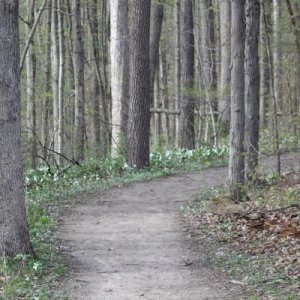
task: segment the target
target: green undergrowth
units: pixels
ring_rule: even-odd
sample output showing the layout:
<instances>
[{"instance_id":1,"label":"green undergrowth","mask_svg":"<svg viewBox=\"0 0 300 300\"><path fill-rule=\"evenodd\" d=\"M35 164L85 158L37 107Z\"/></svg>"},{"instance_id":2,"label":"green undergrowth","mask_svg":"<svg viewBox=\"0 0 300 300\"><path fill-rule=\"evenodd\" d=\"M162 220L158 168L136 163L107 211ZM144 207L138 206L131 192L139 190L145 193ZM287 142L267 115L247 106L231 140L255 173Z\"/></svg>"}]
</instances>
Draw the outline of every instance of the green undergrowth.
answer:
<instances>
[{"instance_id":1,"label":"green undergrowth","mask_svg":"<svg viewBox=\"0 0 300 300\"><path fill-rule=\"evenodd\" d=\"M208 260L212 261L216 269L226 274L232 284L242 287L246 294L245 299L260 300L260 299L293 300L300 299L300 209L299 205L300 185L300 173L293 173L279 178L275 176L269 176L261 183L252 188L245 187L247 195L244 202L236 204L230 199L227 187L211 189L200 194L182 210L193 234L202 243L198 243L201 252L206 253ZM205 246L201 241L206 240Z\"/></svg>"},{"instance_id":2,"label":"green undergrowth","mask_svg":"<svg viewBox=\"0 0 300 300\"><path fill-rule=\"evenodd\" d=\"M174 150L165 152L161 151L152 152L150 157L151 163L149 167L141 171L129 167L123 157L103 160L90 159L66 169L62 168L54 171L45 166L35 170L27 170L24 175L24 181L26 193L26 200L27 216L32 244L36 253L36 257L20 255L12 259L5 258L0 261L0 299L11 300L23 299L38 300L67 299L59 285L60 280L68 271L67 265L59 250L59 244L53 234L60 211L66 203L73 204L90 194L117 185L149 180L157 177L166 176L189 170L199 170L206 167L225 164L229 149L225 146L215 148L204 146L196 150Z\"/></svg>"}]
</instances>

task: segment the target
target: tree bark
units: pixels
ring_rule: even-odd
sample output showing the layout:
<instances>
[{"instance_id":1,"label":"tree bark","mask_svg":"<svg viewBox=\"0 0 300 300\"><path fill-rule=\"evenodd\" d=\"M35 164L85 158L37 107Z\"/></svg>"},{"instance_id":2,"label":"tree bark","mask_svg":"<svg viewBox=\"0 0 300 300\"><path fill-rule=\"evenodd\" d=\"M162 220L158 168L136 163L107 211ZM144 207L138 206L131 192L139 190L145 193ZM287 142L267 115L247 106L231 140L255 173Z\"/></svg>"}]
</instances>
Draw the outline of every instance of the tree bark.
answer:
<instances>
[{"instance_id":1,"label":"tree bark","mask_svg":"<svg viewBox=\"0 0 300 300\"><path fill-rule=\"evenodd\" d=\"M244 83L245 82L244 75L244 61L245 55L244 51L245 47L245 25L244 18L245 0L232 0L231 5L232 16L231 31L231 54L232 58L231 79L231 117L230 140L229 169L229 180L232 199L237 202L241 200L242 192L242 186L244 182L244 126L245 122L244 99L244 90L245 92Z\"/></svg>"},{"instance_id":2,"label":"tree bark","mask_svg":"<svg viewBox=\"0 0 300 300\"><path fill-rule=\"evenodd\" d=\"M59 140L58 134L59 132L59 100L58 96L59 96L58 90L59 68L59 57L58 34L58 23L57 0L52 0L52 5L51 28L51 64L52 86L53 110L53 134L52 139L53 149L58 149L57 145Z\"/></svg>"},{"instance_id":3,"label":"tree bark","mask_svg":"<svg viewBox=\"0 0 300 300\"><path fill-rule=\"evenodd\" d=\"M111 0L111 8L110 10L111 18L110 22L111 26L111 41L110 45L111 67L111 83L112 105L112 156L117 156L120 154L124 154L126 145L128 118L128 105L129 91L128 87L129 83L129 54L128 31L128 0Z\"/></svg>"},{"instance_id":4,"label":"tree bark","mask_svg":"<svg viewBox=\"0 0 300 300\"><path fill-rule=\"evenodd\" d=\"M161 107L161 99L156 96L160 94L159 85L156 84L159 76L159 56L160 40L161 36L162 26L164 15L164 8L163 4L159 3L153 3L151 9L150 37L150 95L151 107ZM155 143L159 142L161 127L161 116L157 114L154 114L153 141ZM158 89L155 90L155 84ZM159 131L156 130L159 129Z\"/></svg>"},{"instance_id":5,"label":"tree bark","mask_svg":"<svg viewBox=\"0 0 300 300\"><path fill-rule=\"evenodd\" d=\"M128 144L128 161L130 165L139 169L143 168L149 165L149 140L150 118L150 68L149 49L150 27L150 16L151 0L130 0L131 14L130 35L131 39L130 46L130 100L129 121Z\"/></svg>"},{"instance_id":6,"label":"tree bark","mask_svg":"<svg viewBox=\"0 0 300 300\"><path fill-rule=\"evenodd\" d=\"M93 141L93 146L95 150L95 154L97 157L101 157L101 140L100 105L100 98L101 96L100 91L100 87L101 83L99 65L100 67L100 48L99 41L98 10L98 5L97 0L92 0L92 4L87 5L87 14L89 26L89 37L91 48L92 60L93 60L91 68L91 97L92 111L92 119Z\"/></svg>"},{"instance_id":7,"label":"tree bark","mask_svg":"<svg viewBox=\"0 0 300 300\"><path fill-rule=\"evenodd\" d=\"M194 86L194 44L193 21L193 0L183 0L181 4L181 74L181 109L179 129L179 147L184 148L190 149L194 149L195 145L194 128L194 106L195 108L194 100L192 96L192 90Z\"/></svg>"},{"instance_id":8,"label":"tree bark","mask_svg":"<svg viewBox=\"0 0 300 300\"><path fill-rule=\"evenodd\" d=\"M180 109L180 104L181 82L181 73L180 52L180 43L181 45L180 36L181 36L180 31L180 0L176 0L175 3L174 9L174 13L175 43L174 42L175 50L174 60L175 66L175 78L174 82L175 86L175 109L178 110ZM179 115L177 115L175 121L175 143L178 148L179 146Z\"/></svg>"},{"instance_id":9,"label":"tree bark","mask_svg":"<svg viewBox=\"0 0 300 300\"><path fill-rule=\"evenodd\" d=\"M35 170L36 167L37 148L36 139L36 114L35 91L36 67L36 58L35 56L33 40L31 40L28 48L26 60L27 86L27 102L26 121L28 140L30 159L30 167ZM34 22L34 18L35 0L27 0L27 17L26 32L28 36L32 29Z\"/></svg>"},{"instance_id":10,"label":"tree bark","mask_svg":"<svg viewBox=\"0 0 300 300\"><path fill-rule=\"evenodd\" d=\"M47 13L45 23L45 38L44 42L45 44L45 49L44 53L45 57L44 64L44 93L45 95L43 100L42 121L42 141L44 146L43 153L43 158L46 159L47 157L47 148L49 148L49 120L51 101L51 20L52 2L50 1L49 7Z\"/></svg>"},{"instance_id":11,"label":"tree bark","mask_svg":"<svg viewBox=\"0 0 300 300\"><path fill-rule=\"evenodd\" d=\"M14 0L8 1L0 0L0 101L0 150L1 148L0 160L0 256L14 256L18 254L29 254L33 252L30 246L28 228L26 221L25 205L22 172L22 165L20 127L20 95L19 42L18 13L18 1Z\"/></svg>"},{"instance_id":12,"label":"tree bark","mask_svg":"<svg viewBox=\"0 0 300 300\"><path fill-rule=\"evenodd\" d=\"M58 139L56 145L55 151L59 153L63 154L64 150L64 100L65 66L65 49L64 26L64 13L63 15L64 8L61 0L57 0L58 2L58 30L59 62L59 66L58 89L58 129L57 127L58 133L57 135ZM62 164L62 156L59 156L59 163Z\"/></svg>"},{"instance_id":13,"label":"tree bark","mask_svg":"<svg viewBox=\"0 0 300 300\"><path fill-rule=\"evenodd\" d=\"M259 0L246 0L246 30L245 53L245 146L246 150L245 163L245 171L246 179L250 181L255 180L255 174L258 161L258 151L259 129L259 91L260 77L258 51L258 44L260 17L260 5Z\"/></svg>"},{"instance_id":14,"label":"tree bark","mask_svg":"<svg viewBox=\"0 0 300 300\"><path fill-rule=\"evenodd\" d=\"M74 0L72 12L73 12L73 58L74 68L75 90L75 117L74 140L74 158L78 161L82 161L84 158L84 147L85 143L84 136L85 129L84 114L85 105L84 78L84 54L82 37L81 20L81 0Z\"/></svg>"},{"instance_id":15,"label":"tree bark","mask_svg":"<svg viewBox=\"0 0 300 300\"><path fill-rule=\"evenodd\" d=\"M281 45L282 35L281 21L282 15L282 9L281 0L273 0L273 36L274 46L273 50L274 80L275 97L277 102L277 106L279 111L283 110L282 83L282 49Z\"/></svg>"},{"instance_id":16,"label":"tree bark","mask_svg":"<svg viewBox=\"0 0 300 300\"><path fill-rule=\"evenodd\" d=\"M220 86L220 99L219 104L220 120L222 125L222 129L225 135L229 134L230 122L230 74L231 52L231 9L230 0L221 0L220 3L220 18L221 22L220 26L221 54L221 63Z\"/></svg>"}]
</instances>

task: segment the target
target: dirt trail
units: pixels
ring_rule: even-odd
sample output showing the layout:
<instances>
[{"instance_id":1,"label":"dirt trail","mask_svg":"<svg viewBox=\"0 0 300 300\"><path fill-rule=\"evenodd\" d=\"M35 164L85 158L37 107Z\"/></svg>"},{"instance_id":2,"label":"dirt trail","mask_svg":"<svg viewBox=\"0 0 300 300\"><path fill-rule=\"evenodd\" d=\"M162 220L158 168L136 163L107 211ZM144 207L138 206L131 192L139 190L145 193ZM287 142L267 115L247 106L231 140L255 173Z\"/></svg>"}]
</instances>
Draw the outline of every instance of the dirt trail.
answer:
<instances>
[{"instance_id":1,"label":"dirt trail","mask_svg":"<svg viewBox=\"0 0 300 300\"><path fill-rule=\"evenodd\" d=\"M138 299L157 300L184 300L225 299L232 300L242 299L241 291L213 272L209 267L205 257L193 250L187 234L180 223L178 215L179 208L202 190L225 183L227 176L227 169L223 168L206 169L199 173L192 173L135 184L112 189L97 196L71 209L65 213L63 225L59 229L58 236L63 242L63 247L71 261L71 275L66 284L66 288L70 299L99 300L134 300Z\"/></svg>"}]
</instances>

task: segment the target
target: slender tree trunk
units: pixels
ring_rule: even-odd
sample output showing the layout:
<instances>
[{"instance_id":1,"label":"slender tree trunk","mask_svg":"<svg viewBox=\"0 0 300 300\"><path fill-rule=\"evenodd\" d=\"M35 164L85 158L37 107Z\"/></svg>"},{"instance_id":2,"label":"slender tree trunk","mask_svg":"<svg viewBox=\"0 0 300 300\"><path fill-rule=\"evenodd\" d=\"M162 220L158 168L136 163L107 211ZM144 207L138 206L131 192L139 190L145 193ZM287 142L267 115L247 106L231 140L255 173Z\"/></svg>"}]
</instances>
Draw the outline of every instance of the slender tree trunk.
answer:
<instances>
[{"instance_id":1,"label":"slender tree trunk","mask_svg":"<svg viewBox=\"0 0 300 300\"><path fill-rule=\"evenodd\" d=\"M284 108L283 104L282 89L282 49L281 45L282 35L281 21L282 17L282 9L281 0L273 0L273 36L274 46L273 51L274 77L274 81L275 97L277 102L277 106L280 111Z\"/></svg>"},{"instance_id":2,"label":"slender tree trunk","mask_svg":"<svg viewBox=\"0 0 300 300\"><path fill-rule=\"evenodd\" d=\"M174 13L175 43L175 53L174 57L175 69L175 81L174 79L175 87L175 109L179 111L181 107L180 103L181 85L181 73L180 52L180 43L181 45L180 36L181 38L180 29L180 0L176 0L175 3L174 9ZM179 145L179 115L176 115L175 124L175 143L178 148Z\"/></svg>"},{"instance_id":3,"label":"slender tree trunk","mask_svg":"<svg viewBox=\"0 0 300 300\"><path fill-rule=\"evenodd\" d=\"M160 99L156 96L160 94L158 90L155 97L154 92L155 81L159 75L159 50L163 19L164 15L164 8L163 4L154 2L151 8L151 15L150 38L150 83L151 107L155 106L156 108L160 107ZM160 114L154 113L154 130L153 134L154 138L153 142L157 142L160 137L160 132L157 132L157 129L161 130L161 123L158 127L161 118ZM159 85L156 85L157 87L159 90Z\"/></svg>"},{"instance_id":4,"label":"slender tree trunk","mask_svg":"<svg viewBox=\"0 0 300 300\"><path fill-rule=\"evenodd\" d=\"M245 0L232 0L231 5L232 16L231 31L231 54L232 58L231 79L231 117L230 140L229 169L229 180L232 199L237 202L241 200L242 192L242 186L244 182L244 127L245 123L244 100L244 90L245 92L244 83L244 60L245 56L244 52L245 46L245 27L244 18Z\"/></svg>"},{"instance_id":5,"label":"slender tree trunk","mask_svg":"<svg viewBox=\"0 0 300 300\"><path fill-rule=\"evenodd\" d=\"M179 130L179 146L182 148L192 149L195 147L194 126L194 100L192 96L192 90L194 86L194 44L193 21L193 0L183 0L181 8L181 70L181 108Z\"/></svg>"},{"instance_id":6,"label":"slender tree trunk","mask_svg":"<svg viewBox=\"0 0 300 300\"><path fill-rule=\"evenodd\" d=\"M64 87L65 81L64 83L65 71L65 50L64 27L64 13L63 15L64 8L61 0L57 0L58 2L58 22L59 56L59 67L58 90L58 133L57 135L58 139L56 145L57 146L55 150L59 153L63 154L64 150ZM62 164L62 155L59 158L59 163Z\"/></svg>"},{"instance_id":7,"label":"slender tree trunk","mask_svg":"<svg viewBox=\"0 0 300 300\"><path fill-rule=\"evenodd\" d=\"M75 117L74 140L75 145L74 150L74 158L78 161L82 161L84 158L84 147L85 143L84 136L85 129L84 114L85 105L84 78L84 54L82 37L81 20L81 0L74 0L72 12L73 12L73 42L74 46L73 53L74 73L75 85Z\"/></svg>"},{"instance_id":8,"label":"slender tree trunk","mask_svg":"<svg viewBox=\"0 0 300 300\"><path fill-rule=\"evenodd\" d=\"M150 27L150 16L151 0L130 0L131 8L131 18L130 35L131 39L130 46L130 100L129 121L128 144L128 161L130 165L140 169L149 165L149 140L150 118L150 68L149 49Z\"/></svg>"},{"instance_id":9,"label":"slender tree trunk","mask_svg":"<svg viewBox=\"0 0 300 300\"><path fill-rule=\"evenodd\" d=\"M216 99L212 94L215 93L217 85L216 69L215 54L215 44L214 29L215 17L213 8L212 4L212 0L200 0L200 17L201 25L200 23L201 39L201 43L202 69L203 85L206 90L207 97L206 101L211 107L214 114L217 110L217 103Z\"/></svg>"},{"instance_id":10,"label":"slender tree trunk","mask_svg":"<svg viewBox=\"0 0 300 300\"><path fill-rule=\"evenodd\" d=\"M59 123L59 100L58 96L59 96L58 90L59 68L59 57L58 34L58 21L57 4L57 0L52 0L52 6L51 29L51 61L52 87L53 109L53 131L52 142L54 150L58 149L58 144L59 138L58 134L59 130L58 131Z\"/></svg>"},{"instance_id":11,"label":"slender tree trunk","mask_svg":"<svg viewBox=\"0 0 300 300\"><path fill-rule=\"evenodd\" d=\"M0 149L1 149L0 162L0 256L15 256L18 254L31 254L32 250L30 246L28 227L26 223L26 218L24 193L22 175L22 165L20 123L20 94L19 43L18 12L18 1L14 0L8 1L0 0L0 101Z\"/></svg>"},{"instance_id":12,"label":"slender tree trunk","mask_svg":"<svg viewBox=\"0 0 300 300\"><path fill-rule=\"evenodd\" d=\"M260 73L259 69L258 46L260 15L260 4L259 0L246 0L246 30L245 53L245 146L246 150L245 163L245 171L246 179L251 181L255 179L255 174L258 161L258 151L259 129L259 83Z\"/></svg>"},{"instance_id":13,"label":"slender tree trunk","mask_svg":"<svg viewBox=\"0 0 300 300\"><path fill-rule=\"evenodd\" d=\"M101 95L100 93L101 77L99 68L100 64L100 60L99 37L98 38L99 32L97 16L98 14L98 7L97 0L92 0L92 6L88 5L87 10L89 26L90 41L90 45L92 46L91 52L93 61L91 69L92 72L91 77L92 85L91 89L92 97L92 114L93 142L96 156L101 157L101 143L100 106L100 99Z\"/></svg>"},{"instance_id":14,"label":"slender tree trunk","mask_svg":"<svg viewBox=\"0 0 300 300\"><path fill-rule=\"evenodd\" d=\"M266 40L266 36L265 32L266 32L264 21L263 10L261 10L260 17L260 54L261 52L260 59L260 106L259 110L260 122L260 127L264 129L267 125L266 113L270 91L270 82L268 64L268 60Z\"/></svg>"},{"instance_id":15,"label":"slender tree trunk","mask_svg":"<svg viewBox=\"0 0 300 300\"><path fill-rule=\"evenodd\" d=\"M45 49L44 72L44 93L45 95L43 100L42 133L42 139L44 147L43 152L43 158L46 159L47 157L47 150L45 149L49 147L49 120L51 101L51 17L52 3L50 0L49 8L47 12L45 24Z\"/></svg>"},{"instance_id":16,"label":"slender tree trunk","mask_svg":"<svg viewBox=\"0 0 300 300\"><path fill-rule=\"evenodd\" d=\"M111 83L112 105L112 155L116 156L120 154L124 154L124 148L126 145L128 117L128 105L129 91L128 87L129 83L129 59L128 26L128 0L111 0L111 6L110 10L111 16L110 25L111 23L111 41L110 45L111 67Z\"/></svg>"},{"instance_id":17,"label":"slender tree trunk","mask_svg":"<svg viewBox=\"0 0 300 300\"><path fill-rule=\"evenodd\" d=\"M32 169L36 168L37 147L36 140L36 113L35 92L36 58L35 56L33 40L32 39L28 49L26 60L27 82L27 111L26 120L28 136L28 141L30 152L30 165ZM27 17L27 22L26 30L28 36L31 32L34 21L35 0L27 0L27 10L28 8Z\"/></svg>"},{"instance_id":18,"label":"slender tree trunk","mask_svg":"<svg viewBox=\"0 0 300 300\"><path fill-rule=\"evenodd\" d=\"M278 121L277 112L278 114L277 106L278 102L276 98L275 86L274 79L274 68L273 57L271 53L271 44L269 34L267 30L268 26L267 25L267 17L265 9L265 3L261 1L261 8L263 12L264 24L266 39L267 53L269 66L270 78L270 87L272 100L273 116L273 123L275 139L276 148L277 164L277 172L279 176L281 172L281 161L279 147L279 136L278 125Z\"/></svg>"},{"instance_id":19,"label":"slender tree trunk","mask_svg":"<svg viewBox=\"0 0 300 300\"><path fill-rule=\"evenodd\" d=\"M221 53L221 59L220 92L219 111L220 115L220 119L225 135L229 134L230 120L230 74L231 52L231 7L230 0L220 0L220 18L221 22L220 27Z\"/></svg>"}]
</instances>

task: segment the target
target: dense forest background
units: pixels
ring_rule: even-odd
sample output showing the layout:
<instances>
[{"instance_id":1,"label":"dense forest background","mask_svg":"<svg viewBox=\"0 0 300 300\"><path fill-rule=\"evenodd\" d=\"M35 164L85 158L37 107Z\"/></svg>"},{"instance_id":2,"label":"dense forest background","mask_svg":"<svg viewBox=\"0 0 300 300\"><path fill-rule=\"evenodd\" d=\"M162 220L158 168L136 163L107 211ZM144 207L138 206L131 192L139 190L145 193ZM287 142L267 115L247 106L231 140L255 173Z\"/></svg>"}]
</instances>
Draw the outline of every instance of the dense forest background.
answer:
<instances>
[{"instance_id":1,"label":"dense forest background","mask_svg":"<svg viewBox=\"0 0 300 300\"><path fill-rule=\"evenodd\" d=\"M81 160L89 156L105 157L126 150L124 135L126 136L122 114L128 114L129 96L129 42L128 21L134 12L128 11L127 1L111 1L111 8L108 1L73 1L63 0L45 1L29 0L20 2L20 25L22 60L22 112L24 153L27 164L34 168L44 161L62 163L67 160ZM151 70L151 145L172 148L181 145L178 137L180 116L185 118L186 95L182 91L187 90L193 107L192 134L185 143L190 149L204 143L217 144L228 134L230 117L231 27L231 12L230 1L183 1L181 9L179 1L152 1L150 42L149 46ZM299 57L299 3L295 1L274 1L265 1L265 21L261 10L259 21L259 59L260 81L258 85L260 102L259 107L260 129L273 128L273 110L270 77L273 76L275 97L277 102L279 123L286 129L297 133L299 104L299 69L297 64ZM189 87L181 87L181 79L188 63L193 65ZM274 65L270 76L267 47L267 37L270 41L270 49ZM184 11L185 2L192 2L191 7ZM182 52L190 51L185 62ZM193 43L189 49L184 49L184 44ZM117 13L122 5L123 16ZM190 36L182 33L191 29ZM182 14L186 14L186 25Z\"/></svg>"}]
</instances>

